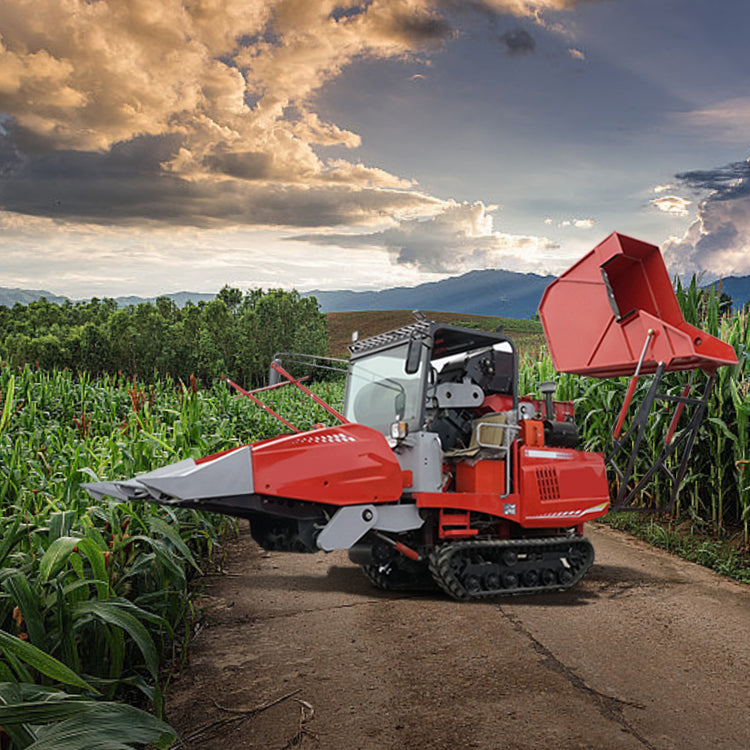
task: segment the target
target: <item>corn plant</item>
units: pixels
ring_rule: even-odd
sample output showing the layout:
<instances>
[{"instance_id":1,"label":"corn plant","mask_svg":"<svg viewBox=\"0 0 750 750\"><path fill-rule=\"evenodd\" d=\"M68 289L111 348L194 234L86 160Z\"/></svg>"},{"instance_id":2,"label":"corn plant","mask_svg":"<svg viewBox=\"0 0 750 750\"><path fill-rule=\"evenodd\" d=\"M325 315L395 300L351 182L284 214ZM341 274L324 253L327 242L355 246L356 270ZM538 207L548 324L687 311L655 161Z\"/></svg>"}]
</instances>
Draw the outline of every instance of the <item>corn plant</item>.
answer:
<instances>
[{"instance_id":1,"label":"corn plant","mask_svg":"<svg viewBox=\"0 0 750 750\"><path fill-rule=\"evenodd\" d=\"M7 660L0 664L0 717L1 735L16 747L34 750L77 750L82 747L117 748L124 750L146 743L156 748L169 748L175 740L175 733L167 724L150 714L132 706L95 699L98 691L75 672L37 647L0 630L0 652ZM32 682L32 671L59 684L83 690L86 694L74 693Z\"/></svg>"},{"instance_id":2,"label":"corn plant","mask_svg":"<svg viewBox=\"0 0 750 750\"><path fill-rule=\"evenodd\" d=\"M226 521L185 509L156 508L138 503L94 502L80 489L81 482L102 477L125 478L174 460L209 453L277 433L269 418L232 396L223 384L206 391L165 378L146 386L119 376L97 380L63 371L10 370L4 366L0 370L0 639L0 684L0 707L9 705L0 721L16 747L32 746L46 737L64 747L66 727L76 726L86 735L95 726L115 726L120 719L138 726L127 707L117 709L110 699L151 700L158 717L161 713L162 689L171 669L184 659L193 611L188 584L227 527ZM9 728L22 712L19 705L42 702L50 704L33 722L16 731ZM28 653L42 654L54 662L20 660L12 647L18 644ZM301 420L323 421L321 414L300 414ZM66 671L44 668L51 663L62 665ZM66 673L78 676L78 682L62 678ZM92 739L90 746L107 746Z\"/></svg>"}]
</instances>

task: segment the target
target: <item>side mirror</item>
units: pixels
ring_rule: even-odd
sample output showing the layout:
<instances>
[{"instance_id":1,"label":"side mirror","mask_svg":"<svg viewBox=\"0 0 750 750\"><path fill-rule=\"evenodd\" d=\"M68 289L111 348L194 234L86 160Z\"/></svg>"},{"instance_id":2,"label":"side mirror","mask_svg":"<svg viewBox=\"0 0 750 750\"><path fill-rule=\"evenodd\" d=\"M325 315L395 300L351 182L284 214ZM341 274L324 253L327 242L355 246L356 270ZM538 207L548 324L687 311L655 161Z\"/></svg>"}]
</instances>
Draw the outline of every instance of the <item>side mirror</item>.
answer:
<instances>
[{"instance_id":1,"label":"side mirror","mask_svg":"<svg viewBox=\"0 0 750 750\"><path fill-rule=\"evenodd\" d=\"M422 351L422 343L421 339L412 336L409 341L405 366L405 372L408 374L414 374L418 372L420 367Z\"/></svg>"},{"instance_id":2,"label":"side mirror","mask_svg":"<svg viewBox=\"0 0 750 750\"><path fill-rule=\"evenodd\" d=\"M406 404L406 394L402 391L396 395L394 402L396 416L399 421L405 418Z\"/></svg>"}]
</instances>

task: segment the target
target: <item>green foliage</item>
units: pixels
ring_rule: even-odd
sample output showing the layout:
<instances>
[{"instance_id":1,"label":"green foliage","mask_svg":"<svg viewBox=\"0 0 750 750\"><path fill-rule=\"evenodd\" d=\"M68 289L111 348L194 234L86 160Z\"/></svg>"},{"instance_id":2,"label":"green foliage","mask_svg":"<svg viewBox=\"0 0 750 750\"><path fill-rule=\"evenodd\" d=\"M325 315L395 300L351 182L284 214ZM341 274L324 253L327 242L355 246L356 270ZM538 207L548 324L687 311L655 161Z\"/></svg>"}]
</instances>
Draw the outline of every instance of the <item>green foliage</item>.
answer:
<instances>
[{"instance_id":1,"label":"green foliage","mask_svg":"<svg viewBox=\"0 0 750 750\"><path fill-rule=\"evenodd\" d=\"M171 727L151 714L131 706L105 701L92 700L83 696L33 684L0 681L0 724L15 747L31 750L80 750L84 748L106 748L112 750L128 750L146 745L167 750L177 737Z\"/></svg>"},{"instance_id":2,"label":"green foliage","mask_svg":"<svg viewBox=\"0 0 750 750\"><path fill-rule=\"evenodd\" d=\"M737 544L731 544L729 540L718 539L698 521L687 521L679 523L673 521L661 522L649 517L624 512L608 515L608 523L615 528L626 531L646 541L650 544L675 553L686 559L697 563L745 583L750 583L750 562Z\"/></svg>"},{"instance_id":3,"label":"green foliage","mask_svg":"<svg viewBox=\"0 0 750 750\"><path fill-rule=\"evenodd\" d=\"M42 299L25 306L17 305L11 310L0 306L0 357L16 369L28 364L42 369L67 368L96 375L125 373L147 383L169 374L186 382L192 374L205 384L224 374L245 385L259 384L266 376L269 363L276 351L302 351L313 354L326 354L328 340L326 322L315 299L302 297L295 291L254 289L244 294L238 289L224 287L213 301L178 308L169 298L161 297L153 304L143 303L118 309L112 299L56 305Z\"/></svg>"},{"instance_id":4,"label":"green foliage","mask_svg":"<svg viewBox=\"0 0 750 750\"><path fill-rule=\"evenodd\" d=\"M64 703L65 715L44 714L46 718L11 726L11 717L0 722L15 747L65 747L78 730L95 747L130 747L129 741L159 743L155 734L136 734L138 716L106 701L148 699L159 717L164 686L185 657L193 610L189 580L231 525L227 520L184 509L161 508L140 503L93 502L79 484L102 477L126 478L185 457L196 457L278 434L278 422L218 382L208 390L185 385L165 376L146 386L121 376L94 378L61 370L16 370L0 366L0 682L13 683L21 692L7 696L0 685L0 704L14 705L23 716L21 703L35 706L39 700ZM303 429L331 418L290 387L269 392L268 401ZM132 724L119 745L108 745L95 733L107 725L113 732L121 719ZM313 386L322 397L340 406L341 385L328 381ZM29 698L25 685L51 691L51 698Z\"/></svg>"}]
</instances>

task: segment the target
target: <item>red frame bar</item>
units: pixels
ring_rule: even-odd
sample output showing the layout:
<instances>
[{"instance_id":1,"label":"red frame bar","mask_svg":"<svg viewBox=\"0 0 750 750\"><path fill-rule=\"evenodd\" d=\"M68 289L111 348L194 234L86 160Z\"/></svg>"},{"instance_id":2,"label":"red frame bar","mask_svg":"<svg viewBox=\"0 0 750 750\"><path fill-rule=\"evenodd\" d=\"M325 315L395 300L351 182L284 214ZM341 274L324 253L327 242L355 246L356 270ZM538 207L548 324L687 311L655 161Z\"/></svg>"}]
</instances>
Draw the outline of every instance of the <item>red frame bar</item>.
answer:
<instances>
[{"instance_id":1,"label":"red frame bar","mask_svg":"<svg viewBox=\"0 0 750 750\"><path fill-rule=\"evenodd\" d=\"M614 440L618 439L632 398L638 381L647 350L652 339L657 334L653 329L649 329L647 335L635 372L629 383L624 402L619 415L613 435Z\"/></svg>"},{"instance_id":2,"label":"red frame bar","mask_svg":"<svg viewBox=\"0 0 750 750\"><path fill-rule=\"evenodd\" d=\"M282 382L274 384L251 390L251 393L255 394L261 392L263 392L283 387L290 384L289 382ZM298 380L302 382L309 379L309 376L304 376Z\"/></svg>"},{"instance_id":3,"label":"red frame bar","mask_svg":"<svg viewBox=\"0 0 750 750\"><path fill-rule=\"evenodd\" d=\"M613 439L616 440L619 438L622 428L625 419L637 384L639 380L639 375L634 375L630 380L626 394L615 428L613 435Z\"/></svg>"},{"instance_id":4,"label":"red frame bar","mask_svg":"<svg viewBox=\"0 0 750 750\"><path fill-rule=\"evenodd\" d=\"M288 427L295 433L300 433L301 431L255 396L254 397L253 392L247 391L232 381L228 378L225 379L227 383L238 391L252 400L255 404L259 406L265 411Z\"/></svg>"},{"instance_id":5,"label":"red frame bar","mask_svg":"<svg viewBox=\"0 0 750 750\"><path fill-rule=\"evenodd\" d=\"M296 379L292 376L280 365L275 361L271 363L271 367L314 401L332 415L341 421L342 424L347 424L350 422L345 417L329 405L322 399L314 394L307 388L301 384L301 381Z\"/></svg>"}]
</instances>

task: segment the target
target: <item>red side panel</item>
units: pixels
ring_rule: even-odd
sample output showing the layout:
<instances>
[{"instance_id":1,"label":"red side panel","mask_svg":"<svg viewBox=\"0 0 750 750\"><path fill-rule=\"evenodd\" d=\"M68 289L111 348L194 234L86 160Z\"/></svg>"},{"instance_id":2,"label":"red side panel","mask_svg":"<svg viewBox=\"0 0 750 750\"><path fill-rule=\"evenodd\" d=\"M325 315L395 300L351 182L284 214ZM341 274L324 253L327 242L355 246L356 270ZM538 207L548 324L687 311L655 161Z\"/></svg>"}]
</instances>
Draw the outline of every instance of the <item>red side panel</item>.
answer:
<instances>
[{"instance_id":1,"label":"red side panel","mask_svg":"<svg viewBox=\"0 0 750 750\"><path fill-rule=\"evenodd\" d=\"M376 502L394 502L402 495L401 468L383 434L367 426L356 424L345 424L339 426L290 435L260 442L251 446L255 493L339 505L351 505Z\"/></svg>"},{"instance_id":2,"label":"red side panel","mask_svg":"<svg viewBox=\"0 0 750 750\"><path fill-rule=\"evenodd\" d=\"M497 495L505 494L505 462L496 460L481 460L475 461L466 460L455 463L455 487L457 493L491 493Z\"/></svg>"},{"instance_id":3,"label":"red side panel","mask_svg":"<svg viewBox=\"0 0 750 750\"><path fill-rule=\"evenodd\" d=\"M503 462L480 461L478 474L457 476L457 483L463 491L439 493L416 493L417 507L449 509L486 513L514 521L526 528L562 528L578 525L606 514L609 509L608 483L602 454L559 448L520 446L513 463L517 468L516 492L501 498L505 480L496 475L492 480L482 464L503 466ZM491 490L488 484L493 480L497 485Z\"/></svg>"},{"instance_id":4,"label":"red side panel","mask_svg":"<svg viewBox=\"0 0 750 750\"><path fill-rule=\"evenodd\" d=\"M713 373L719 366L736 363L736 355L731 346L684 322L665 264L657 247L617 233L613 233L548 287L540 304L539 313L556 370L600 377L633 375L650 330L655 331L645 355L641 374L653 374L659 362L664 362L668 371L700 368Z\"/></svg>"},{"instance_id":5,"label":"red side panel","mask_svg":"<svg viewBox=\"0 0 750 750\"><path fill-rule=\"evenodd\" d=\"M609 509L608 483L602 454L559 448L547 448L521 447L518 454L520 490L520 523L527 528L569 526L604 515Z\"/></svg>"},{"instance_id":6,"label":"red side panel","mask_svg":"<svg viewBox=\"0 0 750 750\"><path fill-rule=\"evenodd\" d=\"M508 502L508 498L501 498L498 492L421 492L414 495L417 508L436 508L457 511L472 511L499 516L503 516L504 503ZM518 496L513 496L514 500Z\"/></svg>"}]
</instances>

